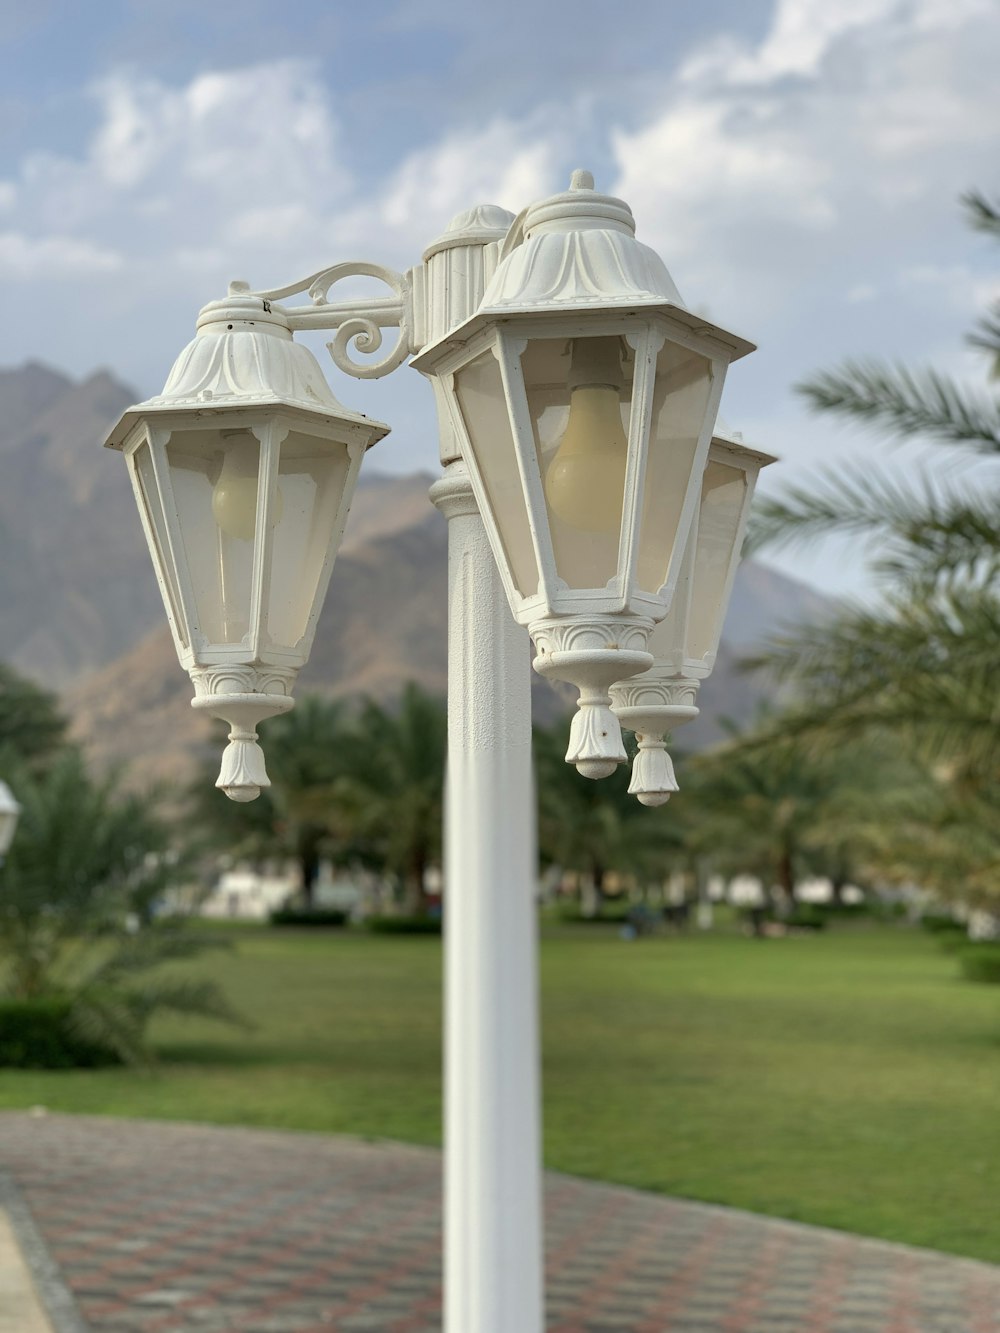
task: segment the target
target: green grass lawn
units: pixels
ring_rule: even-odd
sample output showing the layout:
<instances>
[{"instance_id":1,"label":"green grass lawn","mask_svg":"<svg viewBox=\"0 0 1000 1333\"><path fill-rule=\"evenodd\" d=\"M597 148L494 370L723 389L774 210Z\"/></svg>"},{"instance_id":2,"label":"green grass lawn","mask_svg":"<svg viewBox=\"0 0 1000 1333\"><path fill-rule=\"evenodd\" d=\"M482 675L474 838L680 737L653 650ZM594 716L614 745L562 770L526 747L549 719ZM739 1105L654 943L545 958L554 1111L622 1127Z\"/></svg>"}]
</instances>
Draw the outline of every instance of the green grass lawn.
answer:
<instances>
[{"instance_id":1,"label":"green grass lawn","mask_svg":"<svg viewBox=\"0 0 1000 1333\"><path fill-rule=\"evenodd\" d=\"M547 927L542 942L546 1161L552 1168L1000 1261L1000 989L960 982L956 963L928 937L902 929L842 930L815 937L760 941L729 935L622 943L612 928ZM258 1027L249 1035L197 1021L163 1021L153 1031L161 1063L152 1073L121 1070L64 1073L0 1072L0 1106L279 1126L437 1143L440 1136L440 942L433 939L245 929L233 931L237 951L201 959Z\"/></svg>"}]
</instances>

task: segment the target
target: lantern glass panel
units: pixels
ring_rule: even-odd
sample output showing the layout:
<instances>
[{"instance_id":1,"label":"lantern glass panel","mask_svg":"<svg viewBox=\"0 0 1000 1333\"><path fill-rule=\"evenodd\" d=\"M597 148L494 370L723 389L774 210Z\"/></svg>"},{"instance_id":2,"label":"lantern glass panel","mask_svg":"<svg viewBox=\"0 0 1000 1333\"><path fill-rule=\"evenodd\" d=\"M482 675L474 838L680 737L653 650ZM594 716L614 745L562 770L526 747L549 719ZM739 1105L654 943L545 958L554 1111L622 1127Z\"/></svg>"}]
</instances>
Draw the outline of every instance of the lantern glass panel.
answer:
<instances>
[{"instance_id":1,"label":"lantern glass panel","mask_svg":"<svg viewBox=\"0 0 1000 1333\"><path fill-rule=\"evenodd\" d=\"M548 522L557 574L570 589L604 588L617 576L632 393L634 358L620 336L530 340L522 356L524 382L539 468L542 476Z\"/></svg>"},{"instance_id":2,"label":"lantern glass panel","mask_svg":"<svg viewBox=\"0 0 1000 1333\"><path fill-rule=\"evenodd\" d=\"M455 374L455 386L460 410L515 587L522 598L533 596L538 590L538 570L499 363L491 350L472 361Z\"/></svg>"},{"instance_id":3,"label":"lantern glass panel","mask_svg":"<svg viewBox=\"0 0 1000 1333\"><path fill-rule=\"evenodd\" d=\"M350 458L345 444L335 443L292 430L281 443L278 467L278 492L272 511L273 527L269 605L267 611L267 630L271 644L294 648L306 634L323 575L350 468Z\"/></svg>"},{"instance_id":4,"label":"lantern glass panel","mask_svg":"<svg viewBox=\"0 0 1000 1333\"><path fill-rule=\"evenodd\" d=\"M705 422L712 386L712 364L707 358L668 340L659 353L653 393L651 426L635 579L640 590L656 595L668 579L672 559L683 556L677 544L684 502L694 467L700 436Z\"/></svg>"},{"instance_id":5,"label":"lantern glass panel","mask_svg":"<svg viewBox=\"0 0 1000 1333\"><path fill-rule=\"evenodd\" d=\"M735 548L747 494L747 476L744 470L716 461L709 461L704 475L701 506L699 511L696 553L685 649L687 657L698 660L715 651L725 610L723 601L731 567L738 553Z\"/></svg>"},{"instance_id":6,"label":"lantern glass panel","mask_svg":"<svg viewBox=\"0 0 1000 1333\"><path fill-rule=\"evenodd\" d=\"M245 430L175 431L167 445L166 452L185 560L193 592L199 629L207 644L241 645L250 631L260 447L258 439Z\"/></svg>"},{"instance_id":7,"label":"lantern glass panel","mask_svg":"<svg viewBox=\"0 0 1000 1333\"><path fill-rule=\"evenodd\" d=\"M692 593L695 539L696 533L693 527L666 618L655 625L649 640L648 649L658 663L668 666L678 672L682 671L686 654L685 649L688 630L688 619Z\"/></svg>"},{"instance_id":8,"label":"lantern glass panel","mask_svg":"<svg viewBox=\"0 0 1000 1333\"><path fill-rule=\"evenodd\" d=\"M180 647L189 647L184 618L180 612L180 599L174 562L170 557L163 507L160 500L149 443L144 441L135 451L130 460L138 498L153 548L152 555L163 593L169 618Z\"/></svg>"}]
</instances>

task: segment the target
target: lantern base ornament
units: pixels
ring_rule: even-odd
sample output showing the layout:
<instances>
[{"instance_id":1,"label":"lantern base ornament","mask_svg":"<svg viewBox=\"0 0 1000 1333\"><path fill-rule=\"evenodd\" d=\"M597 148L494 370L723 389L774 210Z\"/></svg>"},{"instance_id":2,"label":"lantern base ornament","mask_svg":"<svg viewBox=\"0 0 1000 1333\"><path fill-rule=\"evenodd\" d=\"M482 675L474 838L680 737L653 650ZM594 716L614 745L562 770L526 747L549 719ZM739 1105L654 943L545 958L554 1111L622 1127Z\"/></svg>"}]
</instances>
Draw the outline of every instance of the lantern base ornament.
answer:
<instances>
[{"instance_id":1,"label":"lantern base ornament","mask_svg":"<svg viewBox=\"0 0 1000 1333\"><path fill-rule=\"evenodd\" d=\"M220 773L215 785L224 791L229 799L239 802L248 802L257 798L261 790L271 785L265 766L264 754L258 742L257 723L266 718L287 712L293 707L294 700L288 695L235 694L203 697L192 700L192 707L205 711L228 722L231 727L228 744L223 752Z\"/></svg>"},{"instance_id":2,"label":"lantern base ornament","mask_svg":"<svg viewBox=\"0 0 1000 1333\"><path fill-rule=\"evenodd\" d=\"M595 780L609 776L619 764L627 762L619 721L611 708L610 686L624 678L646 671L653 660L646 647L653 621L637 617L600 620L586 617L560 617L537 622L528 627L536 649L533 667L542 677L569 682L579 689L578 709L572 721L566 762L574 764L582 775Z\"/></svg>"},{"instance_id":3,"label":"lantern base ornament","mask_svg":"<svg viewBox=\"0 0 1000 1333\"><path fill-rule=\"evenodd\" d=\"M190 672L196 692L192 707L228 722L231 728L216 785L232 800L243 803L256 799L262 789L271 786L256 728L260 721L289 711L294 705L291 691L297 671L276 668L244 665L197 668Z\"/></svg>"},{"instance_id":4,"label":"lantern base ornament","mask_svg":"<svg viewBox=\"0 0 1000 1333\"><path fill-rule=\"evenodd\" d=\"M672 760L666 749L664 736L699 715L696 703L700 680L663 674L661 669L654 668L640 676L611 687L612 707L621 724L635 733L639 748L633 763L629 791L645 806L658 806L666 803L672 794L679 790Z\"/></svg>"}]
</instances>

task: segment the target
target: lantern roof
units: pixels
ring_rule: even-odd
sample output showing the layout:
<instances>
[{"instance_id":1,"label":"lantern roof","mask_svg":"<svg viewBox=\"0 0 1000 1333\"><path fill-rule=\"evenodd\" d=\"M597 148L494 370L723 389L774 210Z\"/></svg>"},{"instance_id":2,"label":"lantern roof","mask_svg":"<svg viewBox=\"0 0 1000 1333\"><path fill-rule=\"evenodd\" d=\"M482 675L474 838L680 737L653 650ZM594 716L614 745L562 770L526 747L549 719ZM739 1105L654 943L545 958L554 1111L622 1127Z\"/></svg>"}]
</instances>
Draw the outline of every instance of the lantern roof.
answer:
<instances>
[{"instance_id":1,"label":"lantern roof","mask_svg":"<svg viewBox=\"0 0 1000 1333\"><path fill-rule=\"evenodd\" d=\"M635 221L628 203L596 190L590 172L575 171L568 189L528 206L514 222L501 247L500 262L473 317L414 358L413 365L420 370L435 369L441 359L468 342L490 324L524 315L560 317L571 313L660 313L669 316L693 333L719 343L731 361L752 352L755 345L687 309L662 259L650 248L635 239Z\"/></svg>"},{"instance_id":2,"label":"lantern roof","mask_svg":"<svg viewBox=\"0 0 1000 1333\"><path fill-rule=\"evenodd\" d=\"M761 468L778 461L777 456L755 449L745 443L742 432L731 429L721 416L717 418L711 441L712 447L722 446L732 455L746 459L751 465Z\"/></svg>"},{"instance_id":3,"label":"lantern roof","mask_svg":"<svg viewBox=\"0 0 1000 1333\"><path fill-rule=\"evenodd\" d=\"M136 424L151 416L166 418L192 414L209 424L212 417L242 409L280 408L291 414L368 434L370 447L389 432L388 426L344 407L333 394L317 360L306 345L295 342L285 313L266 299L248 294L246 283L233 282L228 297L205 306L199 314L196 336L178 356L161 393L127 410L110 433L106 447L120 449Z\"/></svg>"}]
</instances>

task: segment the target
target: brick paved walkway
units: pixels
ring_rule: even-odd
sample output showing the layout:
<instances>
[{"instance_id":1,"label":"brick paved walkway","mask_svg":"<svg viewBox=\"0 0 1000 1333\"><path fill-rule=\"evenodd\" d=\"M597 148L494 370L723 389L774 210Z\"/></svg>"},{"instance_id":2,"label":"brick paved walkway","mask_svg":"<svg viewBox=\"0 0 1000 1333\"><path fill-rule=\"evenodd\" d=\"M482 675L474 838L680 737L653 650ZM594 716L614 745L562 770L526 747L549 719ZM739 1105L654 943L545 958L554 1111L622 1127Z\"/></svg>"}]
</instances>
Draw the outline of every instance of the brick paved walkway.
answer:
<instances>
[{"instance_id":1,"label":"brick paved walkway","mask_svg":"<svg viewBox=\"0 0 1000 1333\"><path fill-rule=\"evenodd\" d=\"M439 1333L440 1157L431 1151L316 1135L4 1112L0 1116L0 1204L6 1206L53 1306L55 1333L172 1333L176 1330L253 1333ZM1000 1268L711 1207L551 1175L547 1181L548 1333L965 1333L1000 1333Z\"/></svg>"}]
</instances>

